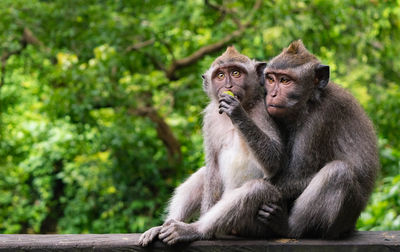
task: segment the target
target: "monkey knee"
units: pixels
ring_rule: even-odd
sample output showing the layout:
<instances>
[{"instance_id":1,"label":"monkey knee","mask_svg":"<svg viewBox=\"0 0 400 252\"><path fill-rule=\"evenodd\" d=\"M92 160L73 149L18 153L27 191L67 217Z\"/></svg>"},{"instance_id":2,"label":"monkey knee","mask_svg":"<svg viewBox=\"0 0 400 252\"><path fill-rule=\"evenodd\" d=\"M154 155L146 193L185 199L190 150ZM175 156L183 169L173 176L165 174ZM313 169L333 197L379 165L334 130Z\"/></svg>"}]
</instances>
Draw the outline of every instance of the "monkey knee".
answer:
<instances>
[{"instance_id":1,"label":"monkey knee","mask_svg":"<svg viewBox=\"0 0 400 252\"><path fill-rule=\"evenodd\" d=\"M244 187L247 192L248 197L253 201L256 201L261 203L270 202L277 202L281 200L282 196L279 190L273 185L267 181L263 179L259 179L255 180L252 180L245 183L242 187Z\"/></svg>"},{"instance_id":2,"label":"monkey knee","mask_svg":"<svg viewBox=\"0 0 400 252\"><path fill-rule=\"evenodd\" d=\"M344 185L348 186L353 185L354 181L355 183L354 177L354 173L349 164L343 161L339 161L337 160L329 163L322 169L321 169L320 173L324 173L323 174L325 178L324 180L324 184L330 184L340 186Z\"/></svg>"}]
</instances>

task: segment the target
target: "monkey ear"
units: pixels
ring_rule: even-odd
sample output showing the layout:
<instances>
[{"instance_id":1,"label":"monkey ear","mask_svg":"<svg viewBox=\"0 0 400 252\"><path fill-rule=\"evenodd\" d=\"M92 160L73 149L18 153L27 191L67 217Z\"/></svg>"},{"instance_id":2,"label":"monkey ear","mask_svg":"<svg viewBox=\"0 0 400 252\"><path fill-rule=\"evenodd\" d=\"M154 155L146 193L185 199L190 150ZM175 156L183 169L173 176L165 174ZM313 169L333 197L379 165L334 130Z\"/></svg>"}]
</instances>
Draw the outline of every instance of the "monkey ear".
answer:
<instances>
[{"instance_id":1,"label":"monkey ear","mask_svg":"<svg viewBox=\"0 0 400 252\"><path fill-rule=\"evenodd\" d=\"M318 82L318 84L317 82L318 88L323 88L329 83L330 73L330 69L328 65L325 65L319 64L316 69L316 78Z\"/></svg>"},{"instance_id":2,"label":"monkey ear","mask_svg":"<svg viewBox=\"0 0 400 252\"><path fill-rule=\"evenodd\" d=\"M265 68L267 65L267 63L265 62L256 62L256 70L257 76L262 76L263 74L263 72Z\"/></svg>"},{"instance_id":3,"label":"monkey ear","mask_svg":"<svg viewBox=\"0 0 400 252\"><path fill-rule=\"evenodd\" d=\"M264 84L264 74L263 74L265 67L266 69L267 63L265 62L256 62L255 69L256 67L256 73L258 77L259 80L259 84L262 86L264 86L265 82Z\"/></svg>"}]
</instances>

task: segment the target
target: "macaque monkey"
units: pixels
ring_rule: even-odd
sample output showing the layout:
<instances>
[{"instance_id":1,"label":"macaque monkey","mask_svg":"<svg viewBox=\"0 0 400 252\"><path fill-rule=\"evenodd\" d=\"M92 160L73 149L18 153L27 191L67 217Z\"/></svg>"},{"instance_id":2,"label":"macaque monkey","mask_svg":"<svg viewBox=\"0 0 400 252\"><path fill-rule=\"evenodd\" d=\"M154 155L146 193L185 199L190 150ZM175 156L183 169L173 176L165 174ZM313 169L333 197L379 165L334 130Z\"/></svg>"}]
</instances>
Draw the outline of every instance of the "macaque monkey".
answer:
<instances>
[{"instance_id":1,"label":"macaque monkey","mask_svg":"<svg viewBox=\"0 0 400 252\"><path fill-rule=\"evenodd\" d=\"M283 236L298 238L307 237L338 238L353 232L356 221L367 202L373 188L379 166L375 131L371 122L354 97L342 88L329 81L329 66L321 64L319 60L306 49L301 41L295 41L269 62L264 71L265 85L267 91L266 102L268 112L278 126L284 147L286 158L284 165L270 181L279 189L289 211L277 211L273 204L261 206L258 214L260 220L268 224L275 218L275 222L281 223L275 231Z\"/></svg>"},{"instance_id":2,"label":"macaque monkey","mask_svg":"<svg viewBox=\"0 0 400 252\"><path fill-rule=\"evenodd\" d=\"M258 209L264 204L270 204L279 205L281 198L280 192L269 182L281 169L282 144L275 124L267 113L265 102L265 91L263 87L263 70L266 64L252 60L236 51L235 47L228 47L225 53L218 57L203 76L203 86L205 91L210 99L210 103L205 110L203 130L206 159L206 166L201 168L176 189L167 210L168 214L165 223L161 226L154 227L147 231L140 237L139 244L145 247L157 237L165 243L171 245L179 242L213 238L217 234L233 234L241 236L260 237L271 237L273 233L269 225L257 219ZM186 223L196 211L201 213L199 219L191 223Z\"/></svg>"}]
</instances>

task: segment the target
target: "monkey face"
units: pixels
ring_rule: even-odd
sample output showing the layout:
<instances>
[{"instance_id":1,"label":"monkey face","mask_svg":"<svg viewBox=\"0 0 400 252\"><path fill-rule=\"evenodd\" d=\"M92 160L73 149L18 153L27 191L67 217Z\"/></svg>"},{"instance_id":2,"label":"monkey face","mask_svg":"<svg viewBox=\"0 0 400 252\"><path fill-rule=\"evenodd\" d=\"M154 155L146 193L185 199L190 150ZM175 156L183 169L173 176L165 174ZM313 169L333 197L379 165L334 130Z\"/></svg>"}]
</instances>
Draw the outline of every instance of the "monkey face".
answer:
<instances>
[{"instance_id":1,"label":"monkey face","mask_svg":"<svg viewBox=\"0 0 400 252\"><path fill-rule=\"evenodd\" d=\"M329 83L329 66L322 65L315 56L308 52L300 40L292 43L277 56L270 61L264 71L265 85L267 93L266 100L267 110L272 117L284 117L287 119L293 119L303 110L310 99L315 99L319 96L319 92Z\"/></svg>"},{"instance_id":2,"label":"monkey face","mask_svg":"<svg viewBox=\"0 0 400 252\"><path fill-rule=\"evenodd\" d=\"M246 85L246 81L248 74L247 70L243 67L238 64L231 65L227 65L216 67L212 73L212 83L213 93L219 98L224 92L229 91L233 93L235 97L242 101L246 95L245 96Z\"/></svg>"},{"instance_id":3,"label":"monkey face","mask_svg":"<svg viewBox=\"0 0 400 252\"><path fill-rule=\"evenodd\" d=\"M285 117L288 119L295 118L298 113L302 110L308 101L314 97L317 92L325 87L329 81L329 66L318 64L311 62L292 68L279 69L268 67L264 70L265 85L267 93L266 100L267 110L270 115L274 117Z\"/></svg>"},{"instance_id":4,"label":"monkey face","mask_svg":"<svg viewBox=\"0 0 400 252\"><path fill-rule=\"evenodd\" d=\"M277 117L281 117L287 114L287 113L290 108L289 104L296 102L294 101L290 101L288 95L293 88L294 84L294 80L289 76L283 73L267 72L265 75L265 82L267 93L266 101L267 109L268 113L273 116Z\"/></svg>"},{"instance_id":5,"label":"monkey face","mask_svg":"<svg viewBox=\"0 0 400 252\"><path fill-rule=\"evenodd\" d=\"M284 117L298 112L298 110L301 106L303 100L307 100L309 96L309 89L303 85L303 81L298 79L294 73L287 70L270 70L266 69L265 76L265 85L267 92L266 100L267 110L270 115L274 117Z\"/></svg>"}]
</instances>

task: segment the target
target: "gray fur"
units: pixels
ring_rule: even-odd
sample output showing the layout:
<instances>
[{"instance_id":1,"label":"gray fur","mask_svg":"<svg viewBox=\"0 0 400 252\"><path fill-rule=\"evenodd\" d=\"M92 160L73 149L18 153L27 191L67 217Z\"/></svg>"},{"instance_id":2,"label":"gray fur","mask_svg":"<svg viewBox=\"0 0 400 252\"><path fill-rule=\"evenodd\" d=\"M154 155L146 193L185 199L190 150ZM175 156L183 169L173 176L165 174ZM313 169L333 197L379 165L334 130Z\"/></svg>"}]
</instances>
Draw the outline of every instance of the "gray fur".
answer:
<instances>
[{"instance_id":1,"label":"gray fur","mask_svg":"<svg viewBox=\"0 0 400 252\"><path fill-rule=\"evenodd\" d=\"M204 112L203 134L204 138L206 166L191 176L187 181L177 188L168 208L168 217L163 226L153 228L143 234L139 241L142 246L146 246L157 237L167 244L173 244L179 242L210 238L218 234L233 234L256 237L269 237L273 235L268 226L257 220L258 207L265 203L279 204L281 197L280 192L267 180L279 172L280 166L280 157L282 153L282 144L275 124L269 116L265 109L264 92L260 84L262 77L262 68L265 64L252 61L247 57L238 53L234 48L228 48L227 52L218 58L203 76L203 87L211 101ZM219 67L234 66L236 64L247 71L245 94L239 102L238 97L232 97L226 94L218 95L213 90L213 74ZM200 210L200 219L193 223L185 223L195 210ZM228 167L226 162L232 161L232 167ZM238 158L237 164L230 159ZM204 180L200 180L199 172ZM203 194L198 194L201 188Z\"/></svg>"},{"instance_id":2,"label":"gray fur","mask_svg":"<svg viewBox=\"0 0 400 252\"><path fill-rule=\"evenodd\" d=\"M344 90L333 83L329 83L327 87L322 93L319 102L311 110L311 104L309 111L296 120L299 126L296 130L287 132L290 144L286 145L289 155L288 164L274 180L289 202L295 200L289 216L289 236L296 237L306 237L311 236L315 237L336 238L353 231L357 219L366 204L373 187L379 166L377 153L376 138L373 127L371 123L353 97Z\"/></svg>"},{"instance_id":3,"label":"gray fur","mask_svg":"<svg viewBox=\"0 0 400 252\"><path fill-rule=\"evenodd\" d=\"M314 71L319 66L319 62L305 48L300 42L296 42L296 49L289 53L285 50L272 60L271 67L267 66L264 73L285 72L290 76L294 72L299 73L303 72L308 78L299 78L295 84L300 90L293 91L301 93L298 97L300 106L296 107L294 112L282 118L274 118L277 123L285 145L286 163L271 182L278 187L286 201L289 209L287 220L287 229L284 235L291 237L312 237L335 238L342 237L354 230L356 221L367 202L373 188L379 165L375 132L372 124L355 98L342 88L330 81L326 87L320 85L310 77L315 75ZM300 52L302 57L295 57L296 61L290 60L296 52ZM268 207L264 210L260 209L261 217L268 214ZM302 58L311 60L311 64L307 61L300 62ZM301 89L308 89L312 92L302 92Z\"/></svg>"}]
</instances>

